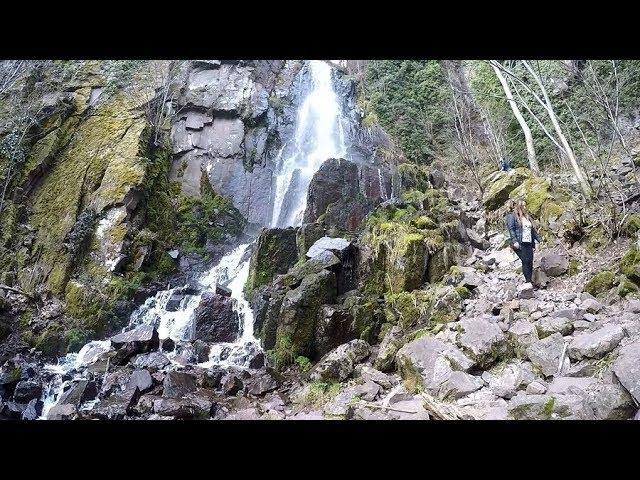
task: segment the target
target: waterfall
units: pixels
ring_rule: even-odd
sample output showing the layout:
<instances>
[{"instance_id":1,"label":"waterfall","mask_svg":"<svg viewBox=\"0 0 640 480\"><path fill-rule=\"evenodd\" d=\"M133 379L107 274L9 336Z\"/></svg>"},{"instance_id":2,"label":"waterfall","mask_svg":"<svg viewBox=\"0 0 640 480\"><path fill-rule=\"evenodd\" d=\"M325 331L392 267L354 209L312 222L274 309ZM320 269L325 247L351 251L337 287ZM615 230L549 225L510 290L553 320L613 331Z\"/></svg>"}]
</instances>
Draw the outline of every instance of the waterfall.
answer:
<instances>
[{"instance_id":1,"label":"waterfall","mask_svg":"<svg viewBox=\"0 0 640 480\"><path fill-rule=\"evenodd\" d=\"M341 108L333 86L331 67L325 61L309 61L308 67L311 83L311 88L298 109L293 139L281 149L276 159L277 173L274 180L275 190L271 222L272 226L300 225L306 206L307 191L312 177L327 158L344 158L346 154ZM200 293L184 295L177 308L168 308L170 301L174 295L183 292L187 286L176 287L158 292L132 313L124 332L142 324L154 325L161 340L171 339L178 344L192 340L194 333L194 313L204 293L214 291L217 285L223 285L230 289L233 306L241 321L240 334L235 342L212 344L208 361L198 365L205 368L216 365L247 368L253 354L260 350L259 341L254 337L253 324L253 313L243 291L249 272L248 251L253 243L244 243L232 249L197 280ZM53 375L45 387L42 399L44 403L42 420L57 402L65 387L73 381L86 376L85 367L111 348L110 340L89 342L77 353L60 358L56 364L46 365L45 370ZM174 364L175 351L166 355Z\"/></svg>"},{"instance_id":2,"label":"waterfall","mask_svg":"<svg viewBox=\"0 0 640 480\"><path fill-rule=\"evenodd\" d=\"M300 226L306 206L307 191L312 178L324 161L330 158L345 158L346 152L341 107L334 89L330 66L325 61L309 61L308 66L312 84L312 88L298 109L294 135L291 144L282 149L277 159L277 171L275 181L275 193L271 223L272 227Z\"/></svg>"}]
</instances>

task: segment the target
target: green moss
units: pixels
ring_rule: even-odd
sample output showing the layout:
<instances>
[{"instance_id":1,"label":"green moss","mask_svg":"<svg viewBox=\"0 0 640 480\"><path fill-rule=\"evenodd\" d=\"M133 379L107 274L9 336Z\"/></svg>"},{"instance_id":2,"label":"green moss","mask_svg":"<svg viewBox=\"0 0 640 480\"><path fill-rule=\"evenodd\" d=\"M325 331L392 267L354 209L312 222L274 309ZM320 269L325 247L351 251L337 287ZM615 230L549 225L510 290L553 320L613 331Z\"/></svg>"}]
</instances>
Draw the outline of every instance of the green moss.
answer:
<instances>
[{"instance_id":1,"label":"green moss","mask_svg":"<svg viewBox=\"0 0 640 480\"><path fill-rule=\"evenodd\" d=\"M300 408L320 408L337 396L342 386L338 383L313 382L308 384L305 395L297 401L297 406Z\"/></svg>"},{"instance_id":2,"label":"green moss","mask_svg":"<svg viewBox=\"0 0 640 480\"><path fill-rule=\"evenodd\" d=\"M586 240L585 247L587 251L592 254L604 246L607 245L608 241L607 235L602 227L595 227L589 234Z\"/></svg>"},{"instance_id":3,"label":"green moss","mask_svg":"<svg viewBox=\"0 0 640 480\"><path fill-rule=\"evenodd\" d=\"M620 278L618 289L618 295L623 298L630 294L637 294L640 290L640 288L636 284L629 280L626 276L622 275Z\"/></svg>"},{"instance_id":4,"label":"green moss","mask_svg":"<svg viewBox=\"0 0 640 480\"><path fill-rule=\"evenodd\" d=\"M552 397L544 404L542 411L542 413L545 417L550 418L553 412L555 404L555 399L556 398Z\"/></svg>"},{"instance_id":5,"label":"green moss","mask_svg":"<svg viewBox=\"0 0 640 480\"><path fill-rule=\"evenodd\" d=\"M613 287L615 279L615 275L610 271L604 271L598 273L591 278L585 285L583 289L586 292L594 296L607 292Z\"/></svg>"},{"instance_id":6,"label":"green moss","mask_svg":"<svg viewBox=\"0 0 640 480\"><path fill-rule=\"evenodd\" d=\"M569 262L568 270L567 272L569 276L573 276L580 272L583 263L576 259L571 259Z\"/></svg>"},{"instance_id":7,"label":"green moss","mask_svg":"<svg viewBox=\"0 0 640 480\"><path fill-rule=\"evenodd\" d=\"M421 290L416 290L412 292L401 292L394 294L389 294L385 295L385 304L384 313L386 322L399 325L404 329L412 327L427 320L427 316L433 299L429 292Z\"/></svg>"},{"instance_id":8,"label":"green moss","mask_svg":"<svg viewBox=\"0 0 640 480\"><path fill-rule=\"evenodd\" d=\"M72 328L65 333L65 338L67 345L67 352L76 352L80 350L89 340L89 336L87 332L81 329L77 328Z\"/></svg>"},{"instance_id":9,"label":"green moss","mask_svg":"<svg viewBox=\"0 0 640 480\"><path fill-rule=\"evenodd\" d=\"M531 177L531 173L528 168L520 167L509 171L497 173L490 183L483 196L483 203L488 210L495 210L503 206L507 201L511 193L526 180Z\"/></svg>"},{"instance_id":10,"label":"green moss","mask_svg":"<svg viewBox=\"0 0 640 480\"><path fill-rule=\"evenodd\" d=\"M56 357L64 355L66 353L68 341L63 328L61 324L54 324L47 326L36 338L35 336L34 346L37 350L42 352L45 356L52 357Z\"/></svg>"},{"instance_id":11,"label":"green moss","mask_svg":"<svg viewBox=\"0 0 640 480\"><path fill-rule=\"evenodd\" d=\"M416 218L410 223L417 228L422 230L424 229L428 230L432 230L438 228L438 225L429 217L425 215L421 215Z\"/></svg>"},{"instance_id":12,"label":"green moss","mask_svg":"<svg viewBox=\"0 0 640 480\"><path fill-rule=\"evenodd\" d=\"M455 289L459 296L463 299L465 299L470 298L471 294L470 290L467 287L463 286L456 286Z\"/></svg>"},{"instance_id":13,"label":"green moss","mask_svg":"<svg viewBox=\"0 0 640 480\"><path fill-rule=\"evenodd\" d=\"M512 191L509 195L509 199L515 199L524 200L530 213L538 218L541 216L543 206L553 198L550 192L550 185L547 180L537 177L532 177L527 179L519 186Z\"/></svg>"},{"instance_id":14,"label":"green moss","mask_svg":"<svg viewBox=\"0 0 640 480\"><path fill-rule=\"evenodd\" d=\"M302 356L298 356L295 360L295 362L303 373L308 371L311 369L312 365L310 360L306 357Z\"/></svg>"},{"instance_id":15,"label":"green moss","mask_svg":"<svg viewBox=\"0 0 640 480\"><path fill-rule=\"evenodd\" d=\"M625 234L630 237L635 237L640 229L640 214L634 213L636 214L631 214L625 222L623 229Z\"/></svg>"},{"instance_id":16,"label":"green moss","mask_svg":"<svg viewBox=\"0 0 640 480\"><path fill-rule=\"evenodd\" d=\"M625 253L620 262L620 271L633 282L638 283L640 282L640 248L632 247Z\"/></svg>"}]
</instances>

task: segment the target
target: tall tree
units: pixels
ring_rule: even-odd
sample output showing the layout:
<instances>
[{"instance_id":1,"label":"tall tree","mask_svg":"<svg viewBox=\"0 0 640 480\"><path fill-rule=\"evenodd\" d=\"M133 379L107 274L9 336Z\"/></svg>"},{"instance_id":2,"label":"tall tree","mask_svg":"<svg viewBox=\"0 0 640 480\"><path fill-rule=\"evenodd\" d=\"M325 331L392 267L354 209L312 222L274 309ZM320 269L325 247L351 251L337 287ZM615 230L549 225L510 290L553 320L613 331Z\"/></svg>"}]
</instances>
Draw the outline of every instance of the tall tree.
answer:
<instances>
[{"instance_id":1,"label":"tall tree","mask_svg":"<svg viewBox=\"0 0 640 480\"><path fill-rule=\"evenodd\" d=\"M512 111L520 126L524 134L527 151L527 155L530 167L533 172L539 173L539 166L536 158L536 154L531 131L518 106L513 97L513 95L508 83L501 70L500 65L496 60L491 60L490 63L494 70L501 84Z\"/></svg>"}]
</instances>

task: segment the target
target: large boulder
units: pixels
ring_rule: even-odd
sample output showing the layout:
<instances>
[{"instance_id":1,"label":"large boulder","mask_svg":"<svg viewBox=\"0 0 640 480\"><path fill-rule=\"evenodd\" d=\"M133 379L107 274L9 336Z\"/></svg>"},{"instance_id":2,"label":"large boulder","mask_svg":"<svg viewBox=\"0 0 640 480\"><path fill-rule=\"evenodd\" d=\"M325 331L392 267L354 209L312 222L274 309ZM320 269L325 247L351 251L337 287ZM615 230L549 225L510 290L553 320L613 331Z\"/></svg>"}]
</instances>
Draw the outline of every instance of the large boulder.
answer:
<instances>
[{"instance_id":1,"label":"large boulder","mask_svg":"<svg viewBox=\"0 0 640 480\"><path fill-rule=\"evenodd\" d=\"M57 402L60 405L69 404L73 405L78 409L82 403L95 399L99 393L95 382L88 380L81 380L76 382L67 390L61 395Z\"/></svg>"},{"instance_id":2,"label":"large boulder","mask_svg":"<svg viewBox=\"0 0 640 480\"><path fill-rule=\"evenodd\" d=\"M116 355L112 358L112 363L117 364L124 364L132 356L138 353L143 353L157 349L159 345L159 338L157 330L153 326L144 324L133 329L111 337L111 344L117 351Z\"/></svg>"},{"instance_id":3,"label":"large boulder","mask_svg":"<svg viewBox=\"0 0 640 480\"><path fill-rule=\"evenodd\" d=\"M506 355L508 348L508 343L506 337L498 325L483 318L474 318L472 319L463 319L459 323L463 330L457 340L458 343L468 355L474 359L478 364L485 367L494 362L497 358L501 358Z\"/></svg>"},{"instance_id":4,"label":"large boulder","mask_svg":"<svg viewBox=\"0 0 640 480\"><path fill-rule=\"evenodd\" d=\"M233 308L233 300L229 297L210 292L206 292L202 296L199 304L194 311L194 323L195 339L213 343L224 342L234 342L239 334L240 324L239 316Z\"/></svg>"},{"instance_id":5,"label":"large boulder","mask_svg":"<svg viewBox=\"0 0 640 480\"><path fill-rule=\"evenodd\" d=\"M320 220L329 228L336 228L341 231L356 231L366 216L382 199L386 198L386 192L381 191L380 184L384 187L382 175L378 170L368 166L360 166L343 159L327 159L312 178L308 188L306 209L304 213L304 223L311 223Z\"/></svg>"},{"instance_id":6,"label":"large boulder","mask_svg":"<svg viewBox=\"0 0 640 480\"><path fill-rule=\"evenodd\" d=\"M298 255L296 239L296 229L292 228L269 228L261 231L255 243L250 262L249 273L245 289L249 293L263 285L269 284L276 274L284 274L295 264L298 259Z\"/></svg>"},{"instance_id":7,"label":"large boulder","mask_svg":"<svg viewBox=\"0 0 640 480\"><path fill-rule=\"evenodd\" d=\"M197 387L196 383L196 379L193 375L183 372L172 371L167 373L163 382L163 397L170 398L180 398L191 392L195 391Z\"/></svg>"},{"instance_id":8,"label":"large boulder","mask_svg":"<svg viewBox=\"0 0 640 480\"><path fill-rule=\"evenodd\" d=\"M552 277L556 277L562 275L567 272L569 266L569 262L566 256L560 255L556 253L551 252L545 254L541 256L540 261L540 265L543 272L547 275Z\"/></svg>"},{"instance_id":9,"label":"large boulder","mask_svg":"<svg viewBox=\"0 0 640 480\"><path fill-rule=\"evenodd\" d=\"M278 362L281 366L286 358L290 359L300 355L315 357L315 334L318 315L322 305L335 303L337 290L336 277L334 273L327 270L321 270L320 272L304 277L299 286L287 292L282 301L277 329L275 346Z\"/></svg>"},{"instance_id":10,"label":"large boulder","mask_svg":"<svg viewBox=\"0 0 640 480\"><path fill-rule=\"evenodd\" d=\"M613 365L613 371L616 376L625 389L630 393L637 403L640 403L640 341L636 341L625 346L620 349L619 354Z\"/></svg>"},{"instance_id":11,"label":"large boulder","mask_svg":"<svg viewBox=\"0 0 640 480\"><path fill-rule=\"evenodd\" d=\"M512 191L527 179L531 177L531 170L521 167L505 172L498 172L494 174L487 180L489 184L483 196L483 203L488 210L494 210L504 205L507 201Z\"/></svg>"},{"instance_id":12,"label":"large boulder","mask_svg":"<svg viewBox=\"0 0 640 480\"><path fill-rule=\"evenodd\" d=\"M316 327L315 336L316 352L318 356L323 356L331 350L355 338L356 334L353 323L353 317L347 308L339 305L326 305L321 308Z\"/></svg>"},{"instance_id":13,"label":"large boulder","mask_svg":"<svg viewBox=\"0 0 640 480\"><path fill-rule=\"evenodd\" d=\"M559 369L559 362L565 348L565 343L563 337L560 333L555 333L545 338L535 341L526 348L526 353L533 364L545 376L555 375Z\"/></svg>"},{"instance_id":14,"label":"large boulder","mask_svg":"<svg viewBox=\"0 0 640 480\"><path fill-rule=\"evenodd\" d=\"M369 354L369 346L364 340L352 340L351 342L341 345L323 357L313 369L310 375L311 380L318 381L332 382L336 381L340 382L346 380L352 373L356 364L366 358Z\"/></svg>"},{"instance_id":15,"label":"large boulder","mask_svg":"<svg viewBox=\"0 0 640 480\"><path fill-rule=\"evenodd\" d=\"M584 358L600 358L615 348L625 336L624 330L621 326L613 324L608 324L597 330L580 334L574 337L568 348L569 357L575 360L580 360Z\"/></svg>"},{"instance_id":16,"label":"large boulder","mask_svg":"<svg viewBox=\"0 0 640 480\"><path fill-rule=\"evenodd\" d=\"M446 395L450 390L445 384L449 381L454 371L468 372L476 363L460 350L452 345L428 336L424 336L405 345L397 352L396 361L399 371L409 391L415 391L426 388L433 395Z\"/></svg>"}]
</instances>

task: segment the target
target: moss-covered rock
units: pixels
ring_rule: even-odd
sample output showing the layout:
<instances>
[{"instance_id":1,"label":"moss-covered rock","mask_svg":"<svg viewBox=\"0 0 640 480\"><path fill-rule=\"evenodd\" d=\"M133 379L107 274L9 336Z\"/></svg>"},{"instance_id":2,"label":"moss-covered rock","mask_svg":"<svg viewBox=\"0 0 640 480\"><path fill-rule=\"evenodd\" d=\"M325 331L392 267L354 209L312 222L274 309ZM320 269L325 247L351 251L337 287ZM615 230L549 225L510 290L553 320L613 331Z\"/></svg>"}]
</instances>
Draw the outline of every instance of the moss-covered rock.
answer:
<instances>
[{"instance_id":1,"label":"moss-covered rock","mask_svg":"<svg viewBox=\"0 0 640 480\"><path fill-rule=\"evenodd\" d=\"M296 236L297 230L294 228L271 228L262 230L255 243L250 262L248 279L245 286L245 290L249 296L255 289L267 284L273 279L276 274L285 274L297 262L298 258L297 240Z\"/></svg>"},{"instance_id":2,"label":"moss-covered rock","mask_svg":"<svg viewBox=\"0 0 640 480\"><path fill-rule=\"evenodd\" d=\"M488 186L483 196L483 203L488 210L495 210L503 206L508 199L511 192L519 186L532 175L528 168L520 167L506 172L501 172L494 174L487 180Z\"/></svg>"},{"instance_id":3,"label":"moss-covered rock","mask_svg":"<svg viewBox=\"0 0 640 480\"><path fill-rule=\"evenodd\" d=\"M626 276L622 275L619 280L618 295L623 298L631 294L638 294L640 291L640 287L633 282L629 280Z\"/></svg>"},{"instance_id":4,"label":"moss-covered rock","mask_svg":"<svg viewBox=\"0 0 640 480\"><path fill-rule=\"evenodd\" d=\"M423 290L415 290L411 292L401 292L394 294L389 294L385 295L385 306L384 310L386 322L395 325L399 325L404 331L419 324L424 324L428 322L429 318L429 314L433 300L431 292Z\"/></svg>"},{"instance_id":5,"label":"moss-covered rock","mask_svg":"<svg viewBox=\"0 0 640 480\"><path fill-rule=\"evenodd\" d=\"M615 276L613 272L609 271L604 271L598 273L591 278L585 285L583 289L586 292L594 296L596 296L608 292L614 286L615 280Z\"/></svg>"},{"instance_id":6,"label":"moss-covered rock","mask_svg":"<svg viewBox=\"0 0 640 480\"><path fill-rule=\"evenodd\" d=\"M625 253L620 262L620 270L627 278L636 283L640 283L640 251L637 247L633 246Z\"/></svg>"},{"instance_id":7,"label":"moss-covered rock","mask_svg":"<svg viewBox=\"0 0 640 480\"><path fill-rule=\"evenodd\" d=\"M635 237L640 230L640 214L634 213L629 216L625 222L623 229L626 235L631 237Z\"/></svg>"}]
</instances>

